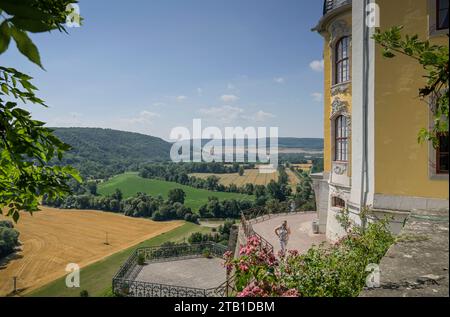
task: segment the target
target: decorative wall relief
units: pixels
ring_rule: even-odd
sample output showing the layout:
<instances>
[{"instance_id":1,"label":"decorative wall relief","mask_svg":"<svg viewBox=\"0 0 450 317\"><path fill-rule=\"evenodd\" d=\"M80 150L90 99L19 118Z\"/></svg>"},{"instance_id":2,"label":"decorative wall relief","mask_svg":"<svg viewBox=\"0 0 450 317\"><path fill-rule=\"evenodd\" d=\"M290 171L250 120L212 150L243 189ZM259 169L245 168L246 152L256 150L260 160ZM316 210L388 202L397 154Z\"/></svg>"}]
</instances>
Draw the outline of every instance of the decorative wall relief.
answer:
<instances>
[{"instance_id":1,"label":"decorative wall relief","mask_svg":"<svg viewBox=\"0 0 450 317\"><path fill-rule=\"evenodd\" d=\"M344 101L343 101L338 97L336 97L332 103L332 110L331 117L335 117L337 114L341 114L343 115L348 114L348 110L349 106L348 102Z\"/></svg>"},{"instance_id":2,"label":"decorative wall relief","mask_svg":"<svg viewBox=\"0 0 450 317\"><path fill-rule=\"evenodd\" d=\"M330 186L330 191L329 193L330 197L337 197L344 200L347 200L348 193L345 192L345 191L338 188L334 186Z\"/></svg>"},{"instance_id":3,"label":"decorative wall relief","mask_svg":"<svg viewBox=\"0 0 450 317\"><path fill-rule=\"evenodd\" d=\"M331 88L331 95L334 96L338 95L339 94L347 94L349 90L350 86L350 84L348 83L343 83L345 84L340 84L335 86Z\"/></svg>"},{"instance_id":4,"label":"decorative wall relief","mask_svg":"<svg viewBox=\"0 0 450 317\"><path fill-rule=\"evenodd\" d=\"M335 164L333 168L333 172L338 175L344 175L347 171L347 166L344 164Z\"/></svg>"},{"instance_id":5,"label":"decorative wall relief","mask_svg":"<svg viewBox=\"0 0 450 317\"><path fill-rule=\"evenodd\" d=\"M337 20L330 25L329 32L331 34L330 47L334 47L337 41L341 38L345 36L351 36L352 30L351 26L348 25L346 21L342 20Z\"/></svg>"}]
</instances>

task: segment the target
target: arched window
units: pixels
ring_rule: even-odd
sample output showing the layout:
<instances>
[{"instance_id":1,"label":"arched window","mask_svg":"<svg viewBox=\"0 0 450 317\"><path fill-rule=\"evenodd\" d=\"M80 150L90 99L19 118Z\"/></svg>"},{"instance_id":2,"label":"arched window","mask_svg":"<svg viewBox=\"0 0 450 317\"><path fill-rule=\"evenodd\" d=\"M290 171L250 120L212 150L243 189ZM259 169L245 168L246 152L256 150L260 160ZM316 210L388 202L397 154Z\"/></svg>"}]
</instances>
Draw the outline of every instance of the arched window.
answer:
<instances>
[{"instance_id":1,"label":"arched window","mask_svg":"<svg viewBox=\"0 0 450 317\"><path fill-rule=\"evenodd\" d=\"M343 37L338 41L336 45L335 60L335 84L343 83L350 80L350 69L349 50L350 42L349 37Z\"/></svg>"},{"instance_id":2,"label":"arched window","mask_svg":"<svg viewBox=\"0 0 450 317\"><path fill-rule=\"evenodd\" d=\"M346 162L348 161L348 130L347 117L341 115L335 119L335 161Z\"/></svg>"},{"instance_id":3,"label":"arched window","mask_svg":"<svg viewBox=\"0 0 450 317\"><path fill-rule=\"evenodd\" d=\"M449 174L449 134L447 133L442 133L438 135L438 146L436 150L437 157L436 162L436 166L437 174Z\"/></svg>"},{"instance_id":4,"label":"arched window","mask_svg":"<svg viewBox=\"0 0 450 317\"><path fill-rule=\"evenodd\" d=\"M346 206L346 202L342 199L338 197L332 197L332 207L345 208Z\"/></svg>"}]
</instances>

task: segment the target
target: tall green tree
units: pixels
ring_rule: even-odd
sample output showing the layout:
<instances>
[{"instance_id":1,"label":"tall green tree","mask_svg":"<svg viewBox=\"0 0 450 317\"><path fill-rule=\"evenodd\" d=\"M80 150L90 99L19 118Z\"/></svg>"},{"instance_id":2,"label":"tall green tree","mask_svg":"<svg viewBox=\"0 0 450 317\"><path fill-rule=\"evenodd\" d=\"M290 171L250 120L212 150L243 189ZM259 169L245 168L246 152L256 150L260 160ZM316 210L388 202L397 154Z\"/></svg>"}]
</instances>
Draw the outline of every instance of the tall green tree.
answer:
<instances>
[{"instance_id":1,"label":"tall green tree","mask_svg":"<svg viewBox=\"0 0 450 317\"><path fill-rule=\"evenodd\" d=\"M175 189L171 189L168 194L168 200L173 203L179 202L178 203L184 204L185 200L186 194L182 189L176 188Z\"/></svg>"},{"instance_id":2,"label":"tall green tree","mask_svg":"<svg viewBox=\"0 0 450 317\"><path fill-rule=\"evenodd\" d=\"M20 210L32 212L38 210L39 197L46 195L51 198L59 197L71 192L67 182L71 178L81 181L77 171L69 166L52 166L48 163L54 158L61 160L64 152L70 149L70 146L60 141L44 123L33 119L30 112L20 108L19 104L33 104L46 107L44 101L37 97L35 93L37 89L31 82L31 77L13 68L0 65L0 213L4 212L18 222ZM38 33L56 30L62 32L67 32L64 25L69 17L73 15L70 5L76 3L76 0L0 0L0 54L5 53L14 40L19 51L33 63L44 69L38 49L29 36L29 33Z\"/></svg>"},{"instance_id":3,"label":"tall green tree","mask_svg":"<svg viewBox=\"0 0 450 317\"><path fill-rule=\"evenodd\" d=\"M419 142L431 141L435 149L439 144L439 136L443 134L448 134L449 128L449 50L448 46L440 45L433 45L428 41L421 41L417 35L412 36L408 35L403 36L401 33L403 27L397 26L383 32L378 31L373 37L375 41L383 47L383 55L387 58L393 58L400 54L408 56L416 60L424 69L426 73L425 77L426 83L423 87L419 89L419 96L427 102L430 110L433 114L434 127L428 128L422 128L419 133L418 138Z\"/></svg>"}]
</instances>

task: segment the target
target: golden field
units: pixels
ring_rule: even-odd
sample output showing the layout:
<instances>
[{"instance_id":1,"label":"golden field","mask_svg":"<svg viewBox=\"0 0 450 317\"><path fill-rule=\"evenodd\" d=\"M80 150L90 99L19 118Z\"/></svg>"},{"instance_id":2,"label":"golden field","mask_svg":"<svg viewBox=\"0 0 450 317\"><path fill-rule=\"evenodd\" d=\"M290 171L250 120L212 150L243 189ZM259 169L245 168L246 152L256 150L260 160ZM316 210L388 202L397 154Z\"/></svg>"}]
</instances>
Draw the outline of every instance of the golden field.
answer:
<instances>
[{"instance_id":1,"label":"golden field","mask_svg":"<svg viewBox=\"0 0 450 317\"><path fill-rule=\"evenodd\" d=\"M67 264L75 263L83 267L129 247L183 225L183 221L161 222L155 222L150 220L127 217L122 215L97 211L77 210L64 210L42 207L40 211L33 214L22 212L16 228L20 233L21 250L10 256L6 259L0 260L0 297L9 294L12 290L12 276L18 276L17 285L18 289L28 292L67 274L65 270ZM108 244L106 244L106 234L108 238ZM6 218L0 215L0 220Z\"/></svg>"},{"instance_id":2,"label":"golden field","mask_svg":"<svg viewBox=\"0 0 450 317\"><path fill-rule=\"evenodd\" d=\"M259 173L259 169L247 169L242 177L238 173L230 174L217 174L201 173L197 173L189 174L189 176L194 176L200 178L206 179L210 176L216 176L220 179L220 183L225 186L232 184L234 184L239 187L245 186L245 184L250 183L257 185L267 185L271 180L278 181L278 173L276 172L268 174Z\"/></svg>"},{"instance_id":3,"label":"golden field","mask_svg":"<svg viewBox=\"0 0 450 317\"><path fill-rule=\"evenodd\" d=\"M295 189L297 185L300 181L296 173L291 170L287 168L285 170L287 174L289 179L289 183L293 189Z\"/></svg>"},{"instance_id":4,"label":"golden field","mask_svg":"<svg viewBox=\"0 0 450 317\"><path fill-rule=\"evenodd\" d=\"M310 171L312 169L313 165L314 164L310 163L306 164L291 164L291 166L295 167L297 169L301 169L305 171L306 172Z\"/></svg>"}]
</instances>

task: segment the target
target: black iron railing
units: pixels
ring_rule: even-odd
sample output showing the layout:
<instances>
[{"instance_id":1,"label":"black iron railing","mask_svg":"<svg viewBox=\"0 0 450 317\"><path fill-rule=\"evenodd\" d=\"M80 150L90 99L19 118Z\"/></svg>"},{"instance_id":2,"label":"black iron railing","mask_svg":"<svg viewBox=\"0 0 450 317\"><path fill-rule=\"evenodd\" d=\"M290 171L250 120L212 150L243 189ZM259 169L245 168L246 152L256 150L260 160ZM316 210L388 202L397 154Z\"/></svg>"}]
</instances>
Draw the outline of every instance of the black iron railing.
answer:
<instances>
[{"instance_id":1,"label":"black iron railing","mask_svg":"<svg viewBox=\"0 0 450 317\"><path fill-rule=\"evenodd\" d=\"M235 294L235 277L233 276L217 287L207 289L161 284L141 281L122 279L113 279L113 289L115 294L126 297L228 297Z\"/></svg>"},{"instance_id":2,"label":"black iron railing","mask_svg":"<svg viewBox=\"0 0 450 317\"><path fill-rule=\"evenodd\" d=\"M260 219L270 215L269 211L263 207L254 208L241 212L241 223L244 234L247 240L252 237L256 236L261 242L261 247L273 253L274 248L272 244L270 243L260 235L253 230L253 223L252 221L256 219Z\"/></svg>"},{"instance_id":3,"label":"black iron railing","mask_svg":"<svg viewBox=\"0 0 450 317\"><path fill-rule=\"evenodd\" d=\"M333 10L345 5L353 3L352 2L352 0L324 0L324 4L323 13L324 15Z\"/></svg>"},{"instance_id":4,"label":"black iron railing","mask_svg":"<svg viewBox=\"0 0 450 317\"><path fill-rule=\"evenodd\" d=\"M211 242L206 242L198 244L186 244L164 247L149 247L136 249L115 275L112 282L113 293L119 296L136 297L219 297L230 296L234 291L234 276L228 275L224 283L216 287L208 289L203 289L190 287L160 284L135 280L143 266L138 264L138 260L143 259L145 263L160 262L183 259L196 258L204 256L206 251L211 256L223 258L224 254L227 250L227 247Z\"/></svg>"},{"instance_id":5,"label":"black iron railing","mask_svg":"<svg viewBox=\"0 0 450 317\"><path fill-rule=\"evenodd\" d=\"M251 237L255 236L259 238L261 242L261 247L273 251L274 249L272 244L271 244L253 229L253 225L270 219L274 217L281 214L287 215L302 212L292 207L292 202L289 201L280 203L273 207L257 207L246 210L241 213L241 226L245 236L247 240Z\"/></svg>"}]
</instances>

